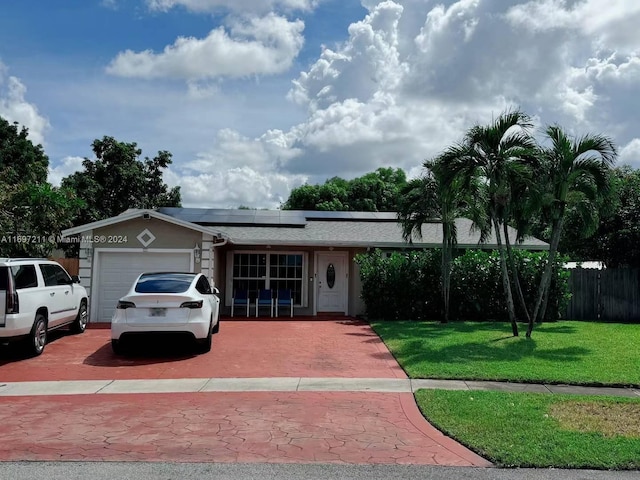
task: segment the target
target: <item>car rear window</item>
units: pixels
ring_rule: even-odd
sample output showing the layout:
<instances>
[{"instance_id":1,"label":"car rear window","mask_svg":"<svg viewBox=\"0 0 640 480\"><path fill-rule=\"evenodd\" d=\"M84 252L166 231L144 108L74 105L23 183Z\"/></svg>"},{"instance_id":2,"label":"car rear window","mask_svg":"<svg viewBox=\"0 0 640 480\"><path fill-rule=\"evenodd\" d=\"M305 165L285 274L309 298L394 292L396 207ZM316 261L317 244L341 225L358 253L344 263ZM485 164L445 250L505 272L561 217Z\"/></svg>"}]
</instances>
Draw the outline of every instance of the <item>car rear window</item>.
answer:
<instances>
[{"instance_id":1,"label":"car rear window","mask_svg":"<svg viewBox=\"0 0 640 480\"><path fill-rule=\"evenodd\" d=\"M192 274L162 273L155 273L153 274L143 274L139 279L135 287L135 292L140 293L181 293L187 291L196 275Z\"/></svg>"}]
</instances>

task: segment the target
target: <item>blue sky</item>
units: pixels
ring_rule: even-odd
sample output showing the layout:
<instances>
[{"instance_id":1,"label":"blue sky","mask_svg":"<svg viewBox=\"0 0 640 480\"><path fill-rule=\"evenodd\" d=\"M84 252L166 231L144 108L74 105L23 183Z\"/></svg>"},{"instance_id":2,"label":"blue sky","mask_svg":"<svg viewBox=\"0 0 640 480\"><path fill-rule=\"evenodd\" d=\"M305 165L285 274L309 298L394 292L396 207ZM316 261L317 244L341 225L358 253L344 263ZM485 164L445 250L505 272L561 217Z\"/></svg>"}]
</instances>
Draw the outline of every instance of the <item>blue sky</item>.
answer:
<instances>
[{"instance_id":1,"label":"blue sky","mask_svg":"<svg viewBox=\"0 0 640 480\"><path fill-rule=\"evenodd\" d=\"M170 185L181 185L185 206L234 207L241 205L276 208L299 184L320 182L335 175L351 178L384 166L402 167L412 175L419 175L422 161L435 155L476 122L484 123L508 107L519 106L532 115L540 127L557 122L576 135L592 132L609 134L620 148L620 162L640 167L640 37L636 33L640 15L640 3L621 0L452 1L410 0L20 0L0 4L0 115L29 127L33 141L43 144L51 162L50 180L54 183L80 167L81 157L91 157L90 142L105 135L137 143L148 157L163 149L174 153L174 163L164 178Z\"/></svg>"}]
</instances>

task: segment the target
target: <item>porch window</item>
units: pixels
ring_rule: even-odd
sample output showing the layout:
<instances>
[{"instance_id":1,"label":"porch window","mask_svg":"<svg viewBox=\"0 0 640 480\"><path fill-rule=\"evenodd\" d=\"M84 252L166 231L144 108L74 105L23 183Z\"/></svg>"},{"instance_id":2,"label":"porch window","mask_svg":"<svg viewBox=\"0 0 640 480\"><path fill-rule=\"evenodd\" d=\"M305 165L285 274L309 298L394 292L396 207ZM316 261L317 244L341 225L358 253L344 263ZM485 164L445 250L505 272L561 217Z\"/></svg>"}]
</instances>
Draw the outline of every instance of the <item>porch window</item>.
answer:
<instances>
[{"instance_id":1,"label":"porch window","mask_svg":"<svg viewBox=\"0 0 640 480\"><path fill-rule=\"evenodd\" d=\"M269 254L270 272L270 286L275 292L279 289L291 289L294 304L300 306L302 303L302 297L303 261L302 254Z\"/></svg>"},{"instance_id":2,"label":"porch window","mask_svg":"<svg viewBox=\"0 0 640 480\"><path fill-rule=\"evenodd\" d=\"M242 290L248 290L250 299L255 299L260 289L268 288L266 279L267 265L267 254L243 253L235 253L233 267L233 291Z\"/></svg>"},{"instance_id":3,"label":"porch window","mask_svg":"<svg viewBox=\"0 0 640 480\"><path fill-rule=\"evenodd\" d=\"M232 286L233 290L247 290L252 300L256 298L260 289L272 289L275 295L278 289L291 289L294 305L303 307L304 254L287 252L279 253L234 252L233 257L233 269Z\"/></svg>"}]
</instances>

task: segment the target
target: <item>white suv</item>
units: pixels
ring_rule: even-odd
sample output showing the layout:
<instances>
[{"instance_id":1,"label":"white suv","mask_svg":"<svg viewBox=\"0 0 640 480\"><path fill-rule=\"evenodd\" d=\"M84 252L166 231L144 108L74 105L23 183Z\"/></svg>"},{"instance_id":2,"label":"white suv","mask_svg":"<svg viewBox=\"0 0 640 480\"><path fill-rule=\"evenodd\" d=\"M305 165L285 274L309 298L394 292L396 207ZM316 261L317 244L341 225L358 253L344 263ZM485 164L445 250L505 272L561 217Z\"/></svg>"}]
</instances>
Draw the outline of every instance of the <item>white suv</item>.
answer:
<instances>
[{"instance_id":1,"label":"white suv","mask_svg":"<svg viewBox=\"0 0 640 480\"><path fill-rule=\"evenodd\" d=\"M73 331L79 333L84 332L88 321L87 306L87 291L80 284L77 276L72 277L56 262L45 259L0 259L0 343L23 341L29 352L34 355L42 354L46 344L48 331L69 325Z\"/></svg>"}]
</instances>

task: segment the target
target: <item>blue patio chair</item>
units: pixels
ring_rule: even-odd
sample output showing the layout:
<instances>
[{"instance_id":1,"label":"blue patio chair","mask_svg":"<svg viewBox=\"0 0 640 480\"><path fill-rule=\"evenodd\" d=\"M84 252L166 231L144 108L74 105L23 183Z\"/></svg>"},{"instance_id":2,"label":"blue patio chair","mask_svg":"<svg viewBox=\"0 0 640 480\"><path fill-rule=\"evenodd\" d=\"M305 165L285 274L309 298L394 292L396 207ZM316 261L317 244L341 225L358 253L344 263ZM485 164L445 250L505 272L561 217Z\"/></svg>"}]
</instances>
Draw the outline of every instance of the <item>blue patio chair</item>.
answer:
<instances>
[{"instance_id":1,"label":"blue patio chair","mask_svg":"<svg viewBox=\"0 0 640 480\"><path fill-rule=\"evenodd\" d=\"M290 317L293 317L293 302L291 289L279 289L277 292L277 296L275 304L276 306L276 317L279 316L278 312L279 306L285 307L289 306L290 310Z\"/></svg>"},{"instance_id":2,"label":"blue patio chair","mask_svg":"<svg viewBox=\"0 0 640 480\"><path fill-rule=\"evenodd\" d=\"M273 317L273 313L274 303L271 289L261 289L256 299L256 305L255 309L256 313L256 317L258 317L259 308L268 306L270 310L270 316Z\"/></svg>"},{"instance_id":3,"label":"blue patio chair","mask_svg":"<svg viewBox=\"0 0 640 480\"><path fill-rule=\"evenodd\" d=\"M236 306L245 307L246 311L246 316L249 317L249 299L247 290L235 290L232 298L231 313L231 317L235 316L234 315L234 307Z\"/></svg>"}]
</instances>

